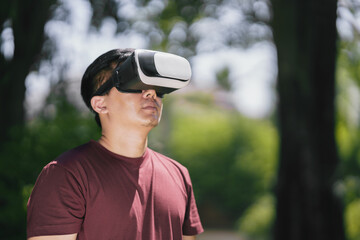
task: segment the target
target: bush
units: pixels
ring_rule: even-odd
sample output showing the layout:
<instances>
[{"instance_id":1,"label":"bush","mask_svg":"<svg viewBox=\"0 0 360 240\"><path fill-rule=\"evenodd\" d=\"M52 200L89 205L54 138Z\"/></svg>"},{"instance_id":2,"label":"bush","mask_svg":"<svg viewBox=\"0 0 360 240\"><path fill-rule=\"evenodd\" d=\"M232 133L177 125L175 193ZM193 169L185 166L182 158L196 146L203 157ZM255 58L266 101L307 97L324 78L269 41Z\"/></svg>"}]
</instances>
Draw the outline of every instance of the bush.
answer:
<instances>
[{"instance_id":1,"label":"bush","mask_svg":"<svg viewBox=\"0 0 360 240\"><path fill-rule=\"evenodd\" d=\"M26 217L26 208L27 200L38 175L44 166L63 152L86 142L90 139L99 137L99 129L93 119L87 114L83 114L63 98L59 98L55 105L48 105L55 111L45 111L37 118L23 126L12 129L12 140L3 145L0 154L0 230L0 239L25 239Z\"/></svg>"},{"instance_id":2,"label":"bush","mask_svg":"<svg viewBox=\"0 0 360 240\"><path fill-rule=\"evenodd\" d=\"M167 150L167 154L183 164L189 169L193 184L198 205L205 227L220 227L222 221L226 221L232 226L239 217L256 199L269 191L274 180L277 157L277 131L270 121L249 119L242 116L236 111L218 107L210 94L202 94L196 93L178 98L174 97L167 100L164 119L157 130L166 145L162 147ZM165 131L160 128L166 127L170 130L164 135Z\"/></svg>"},{"instance_id":3,"label":"bush","mask_svg":"<svg viewBox=\"0 0 360 240\"><path fill-rule=\"evenodd\" d=\"M271 232L272 226L275 216L275 201L272 195L265 195L260 198L251 206L246 210L244 214L239 220L239 229L240 233L245 235L252 239L260 240L264 240L271 239Z\"/></svg>"},{"instance_id":4,"label":"bush","mask_svg":"<svg viewBox=\"0 0 360 240\"><path fill-rule=\"evenodd\" d=\"M347 236L349 240L359 240L360 238L360 199L358 199L346 205L345 216L346 230Z\"/></svg>"}]
</instances>

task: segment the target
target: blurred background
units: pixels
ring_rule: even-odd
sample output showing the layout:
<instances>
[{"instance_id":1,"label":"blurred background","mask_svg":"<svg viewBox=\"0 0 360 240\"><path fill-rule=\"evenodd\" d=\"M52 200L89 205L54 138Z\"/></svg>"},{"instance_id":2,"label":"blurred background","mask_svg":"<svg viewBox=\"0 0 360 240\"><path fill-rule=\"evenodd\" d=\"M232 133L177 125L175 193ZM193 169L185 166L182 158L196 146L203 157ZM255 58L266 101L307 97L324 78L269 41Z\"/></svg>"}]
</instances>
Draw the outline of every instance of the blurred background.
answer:
<instances>
[{"instance_id":1,"label":"blurred background","mask_svg":"<svg viewBox=\"0 0 360 240\"><path fill-rule=\"evenodd\" d=\"M192 65L193 75L190 86L164 98L164 111L161 123L150 135L149 147L175 159L187 167L191 174L198 206L204 227L209 232L231 232L240 239L296 239L282 236L277 229L292 229L289 223L295 223L308 234L320 235L321 231L305 224L307 218L323 223L329 216L325 208L314 215L317 205L308 208L306 203L319 202L319 206L327 206L323 197L286 208L284 192L303 202L301 198L312 194L307 192L310 185L317 190L325 189L339 199L337 224L341 237L328 239L360 239L360 69L359 64L360 0L326 1L310 9L321 9L313 14L320 17L302 21L310 1L292 1L281 7L282 1L256 0L91 0L5 0L0 2L0 97L1 101L0 158L0 239L25 239L27 200L38 175L44 166L64 151L100 136L100 130L81 99L79 88L82 75L88 65L99 55L111 49L127 47L153 49L174 53L188 58ZM291 142L291 131L301 131L301 116L308 113L302 110L308 106L302 102L291 108L300 126L287 121L284 103L291 103L293 99L290 95L300 89L299 99L310 98L310 104L322 103L318 109L309 114L315 117L322 112L321 106L330 106L323 119L331 121L323 131L313 131L319 124L312 128L295 144L300 150L307 141L323 135L336 144L321 147L332 155L329 161L311 148L294 156L297 163L292 162L286 152L298 153L287 149ZM289 57L310 56L333 60L334 65L314 67L331 75L311 89L304 79L315 80L302 76L289 88L285 74L296 67L298 75L315 72L284 58L285 48L300 37ZM315 25L328 10L333 18L326 18L333 26L336 35L322 35L321 41L310 37L305 40L312 48L301 45L301 34ZM310 209L306 216L292 215L285 221L281 219L282 213L300 212L304 209ZM290 187L302 190L292 195L282 186L291 183ZM333 43L336 48L320 51L328 42ZM308 175L291 174L295 169ZM286 179L286 168L291 175L292 181ZM292 20L300 31L296 32L291 24ZM323 164L311 167L317 160ZM323 239L310 237L298 239Z\"/></svg>"}]
</instances>

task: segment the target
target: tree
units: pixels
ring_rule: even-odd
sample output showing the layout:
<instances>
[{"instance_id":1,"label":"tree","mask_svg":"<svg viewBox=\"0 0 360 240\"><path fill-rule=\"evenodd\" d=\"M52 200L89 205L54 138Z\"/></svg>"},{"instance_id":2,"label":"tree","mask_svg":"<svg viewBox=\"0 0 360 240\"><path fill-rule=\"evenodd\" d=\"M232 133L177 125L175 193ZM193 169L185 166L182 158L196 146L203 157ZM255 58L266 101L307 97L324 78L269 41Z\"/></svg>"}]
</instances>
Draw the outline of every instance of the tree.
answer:
<instances>
[{"instance_id":1,"label":"tree","mask_svg":"<svg viewBox=\"0 0 360 240\"><path fill-rule=\"evenodd\" d=\"M276 240L313 239L345 239L342 215L342 207L334 192L334 183L336 179L336 171L339 160L335 140L335 61L337 53L336 42L337 42L336 17L337 1L313 0L273 0L273 25L274 37L277 48L278 60L279 127L280 131L280 158L277 188L277 204L274 236Z\"/></svg>"},{"instance_id":2,"label":"tree","mask_svg":"<svg viewBox=\"0 0 360 240\"><path fill-rule=\"evenodd\" d=\"M0 33L7 29L11 29L13 34L13 40L14 48L13 55L7 57L3 54L0 54L0 100L2 103L2 117L0 119L1 130L0 128L0 146L9 139L9 130L14 126L23 124L24 120L24 111L23 104L25 97L25 79L30 70L39 59L43 46L45 40L44 29L45 24L51 16L51 8L56 2L56 0L51 0L21 1L18 0L14 1L2 1L0 5ZM4 44L3 39L0 37L0 47Z\"/></svg>"},{"instance_id":3,"label":"tree","mask_svg":"<svg viewBox=\"0 0 360 240\"><path fill-rule=\"evenodd\" d=\"M15 239L16 233L23 238L25 213L21 204L21 194L20 179L16 179L16 171L21 171L19 161L15 156L17 151L15 151L8 155L2 153L7 150L5 145L11 138L10 130L14 130L14 126L21 126L24 122L24 111L23 104L25 96L25 79L31 69L37 61L42 50L45 39L44 34L44 26L51 15L51 6L56 3L56 0L48 0L24 1L17 0L13 1L2 1L0 4L0 32L11 31L12 33L14 49L12 54L6 55L4 51L0 54L0 100L2 104L2 111L0 121L0 150L1 154L0 189L0 211L2 216L0 220L0 227L1 229L0 238L5 239ZM3 49L6 40L0 37L0 45ZM13 163L18 163L13 169L8 168Z\"/></svg>"}]
</instances>

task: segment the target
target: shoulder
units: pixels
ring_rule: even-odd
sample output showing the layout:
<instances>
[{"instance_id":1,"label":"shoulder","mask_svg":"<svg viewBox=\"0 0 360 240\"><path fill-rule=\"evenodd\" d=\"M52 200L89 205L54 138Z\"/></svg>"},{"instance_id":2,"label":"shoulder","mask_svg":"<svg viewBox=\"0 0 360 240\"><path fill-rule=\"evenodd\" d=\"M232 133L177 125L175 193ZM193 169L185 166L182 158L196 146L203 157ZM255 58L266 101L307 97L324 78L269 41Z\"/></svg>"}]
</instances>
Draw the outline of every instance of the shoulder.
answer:
<instances>
[{"instance_id":1,"label":"shoulder","mask_svg":"<svg viewBox=\"0 0 360 240\"><path fill-rule=\"evenodd\" d=\"M94 147L92 142L91 141L86 143L69 150L65 152L60 155L53 161L49 164L56 164L65 168L72 167L79 164L82 164L82 162L89 158L93 155L93 149Z\"/></svg>"},{"instance_id":2,"label":"shoulder","mask_svg":"<svg viewBox=\"0 0 360 240\"><path fill-rule=\"evenodd\" d=\"M163 162L174 166L180 169L180 170L187 171L187 168L183 165L177 161L169 157L162 154L151 149L148 149L149 153L150 156L150 153L153 157Z\"/></svg>"},{"instance_id":3,"label":"shoulder","mask_svg":"<svg viewBox=\"0 0 360 240\"><path fill-rule=\"evenodd\" d=\"M86 157L89 153L89 151L93 148L92 143L91 141L86 143L69 150L65 152L58 156L55 160L60 163L62 164L66 164L70 161L76 159L80 159Z\"/></svg>"},{"instance_id":4,"label":"shoulder","mask_svg":"<svg viewBox=\"0 0 360 240\"><path fill-rule=\"evenodd\" d=\"M177 161L171 158L153 150L149 149L148 148L149 154L154 159L156 164L160 164L162 165L168 170L172 169L174 171L180 173L186 182L191 183L190 176L187 167L186 167Z\"/></svg>"},{"instance_id":5,"label":"shoulder","mask_svg":"<svg viewBox=\"0 0 360 240\"><path fill-rule=\"evenodd\" d=\"M87 155L90 154L87 149L91 148L91 142L87 143L79 146L69 150L61 154L57 158L50 162L44 167L39 175L37 180L36 185L43 185L47 182L52 184L49 184L54 187L60 185L58 186L62 186L69 183L74 184L83 184L86 180L86 168Z\"/></svg>"},{"instance_id":6,"label":"shoulder","mask_svg":"<svg viewBox=\"0 0 360 240\"><path fill-rule=\"evenodd\" d=\"M45 172L52 173L55 171L62 172L66 172L74 175L78 175L80 170L87 164L83 164L87 161L89 155L91 155L90 148L91 150L91 142L89 142L82 145L78 146L63 153L56 158L45 166L42 171L43 173Z\"/></svg>"}]
</instances>

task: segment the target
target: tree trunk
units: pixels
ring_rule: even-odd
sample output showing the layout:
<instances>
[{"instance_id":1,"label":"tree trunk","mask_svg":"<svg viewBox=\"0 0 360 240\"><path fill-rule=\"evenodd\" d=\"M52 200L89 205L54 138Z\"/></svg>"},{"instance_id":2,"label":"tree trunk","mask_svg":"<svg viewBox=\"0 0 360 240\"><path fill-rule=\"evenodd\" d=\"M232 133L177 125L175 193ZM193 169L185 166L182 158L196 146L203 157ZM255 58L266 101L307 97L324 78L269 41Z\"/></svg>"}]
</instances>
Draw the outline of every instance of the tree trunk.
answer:
<instances>
[{"instance_id":1,"label":"tree trunk","mask_svg":"<svg viewBox=\"0 0 360 240\"><path fill-rule=\"evenodd\" d=\"M40 55L44 41L44 27L51 14L50 8L57 0L16 1L5 1L0 4L1 11L0 12L0 30L2 31L6 21L12 27L14 39L14 53L12 59L7 59L2 55L0 55L0 100L2 104L2 108L0 122L0 146L10 139L9 131L13 126L22 125L24 122L24 107L23 107L25 96L25 79L34 63L36 63Z\"/></svg>"},{"instance_id":2,"label":"tree trunk","mask_svg":"<svg viewBox=\"0 0 360 240\"><path fill-rule=\"evenodd\" d=\"M345 240L344 232L341 203L334 194L334 186L336 170L339 161L335 141L335 67L337 47L336 14L337 0L272 0L274 16L273 25L275 43L277 47L278 63L279 122L280 134L280 158L277 188L277 213L274 230L274 239L279 240L302 240L306 239L327 240Z\"/></svg>"},{"instance_id":3,"label":"tree trunk","mask_svg":"<svg viewBox=\"0 0 360 240\"><path fill-rule=\"evenodd\" d=\"M29 0L0 1L0 34L4 29L4 27L11 27L13 32L14 40L14 53L11 59L7 59L0 52L0 101L2 106L0 116L0 151L4 150L6 143L10 140L15 140L11 135L11 130L15 127L24 125L24 102L26 89L25 86L25 80L30 71L32 66L37 62L40 55L44 41L44 25L51 15L51 6L57 0ZM1 191L0 198L0 239L24 239L26 234L25 228L26 218L26 213L23 209L22 203L23 199L22 193L24 181L10 173L15 170L7 167L10 166L19 166L19 172L23 164L11 154L2 155L0 160L2 168L0 172ZM4 46L2 40L0 37L0 46ZM17 133L17 138L21 137ZM6 172L11 172L8 174L3 174Z\"/></svg>"}]
</instances>

